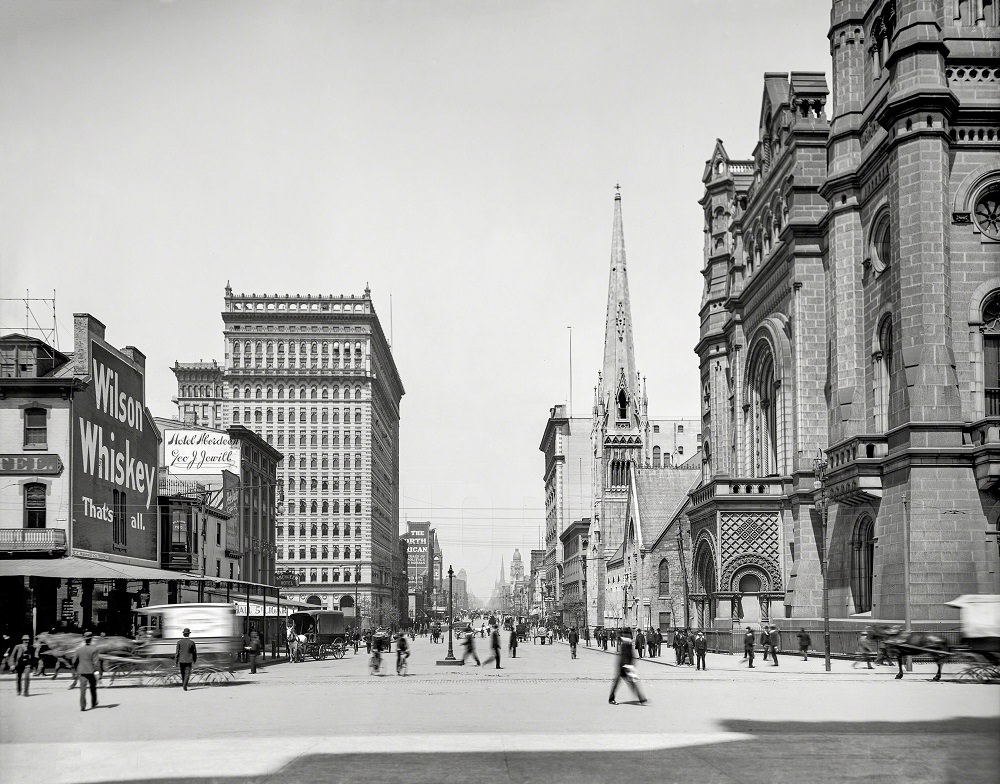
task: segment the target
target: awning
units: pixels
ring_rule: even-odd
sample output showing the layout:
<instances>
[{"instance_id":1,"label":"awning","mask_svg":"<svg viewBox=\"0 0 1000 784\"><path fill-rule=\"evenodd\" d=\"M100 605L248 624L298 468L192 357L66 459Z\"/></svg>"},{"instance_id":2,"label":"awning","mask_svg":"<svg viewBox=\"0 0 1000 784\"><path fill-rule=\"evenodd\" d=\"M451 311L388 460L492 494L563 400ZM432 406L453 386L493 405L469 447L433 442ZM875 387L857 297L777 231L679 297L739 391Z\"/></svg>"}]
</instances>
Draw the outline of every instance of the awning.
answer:
<instances>
[{"instance_id":1,"label":"awning","mask_svg":"<svg viewBox=\"0 0 1000 784\"><path fill-rule=\"evenodd\" d=\"M199 575L115 562L70 556L61 558L47 559L0 559L0 577L19 576L107 580L120 579L165 581L170 580L193 581L202 581L206 578Z\"/></svg>"}]
</instances>

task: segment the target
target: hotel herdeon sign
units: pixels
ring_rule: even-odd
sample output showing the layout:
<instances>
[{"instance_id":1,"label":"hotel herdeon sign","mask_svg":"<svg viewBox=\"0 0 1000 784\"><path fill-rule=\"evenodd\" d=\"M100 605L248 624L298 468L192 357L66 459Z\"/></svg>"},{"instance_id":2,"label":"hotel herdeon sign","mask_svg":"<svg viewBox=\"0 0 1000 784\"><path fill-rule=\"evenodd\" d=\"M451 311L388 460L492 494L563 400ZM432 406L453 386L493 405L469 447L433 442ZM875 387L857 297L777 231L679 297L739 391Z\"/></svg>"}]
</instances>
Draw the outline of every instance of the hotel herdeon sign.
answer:
<instances>
[{"instance_id":1,"label":"hotel herdeon sign","mask_svg":"<svg viewBox=\"0 0 1000 784\"><path fill-rule=\"evenodd\" d=\"M194 476L220 473L227 470L239 476L241 456L240 442L225 433L187 429L165 429L164 434L164 460L168 473L173 476Z\"/></svg>"},{"instance_id":2,"label":"hotel herdeon sign","mask_svg":"<svg viewBox=\"0 0 1000 784\"><path fill-rule=\"evenodd\" d=\"M97 342L91 341L91 383L74 401L73 518L72 537L74 550L86 555L126 561L144 561L156 566L158 559L157 524L157 430L147 412L144 399L144 379L141 371Z\"/></svg>"}]
</instances>

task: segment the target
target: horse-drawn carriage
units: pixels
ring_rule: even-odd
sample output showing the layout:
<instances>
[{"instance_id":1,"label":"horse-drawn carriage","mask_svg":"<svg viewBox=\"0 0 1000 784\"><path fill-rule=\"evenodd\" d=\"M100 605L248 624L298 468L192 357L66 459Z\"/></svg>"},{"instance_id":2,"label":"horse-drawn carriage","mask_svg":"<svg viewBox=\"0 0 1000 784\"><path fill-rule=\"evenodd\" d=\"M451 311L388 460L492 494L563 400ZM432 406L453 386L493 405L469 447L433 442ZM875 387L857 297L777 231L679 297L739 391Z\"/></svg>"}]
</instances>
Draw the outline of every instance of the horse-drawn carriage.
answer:
<instances>
[{"instance_id":1,"label":"horse-drawn carriage","mask_svg":"<svg viewBox=\"0 0 1000 784\"><path fill-rule=\"evenodd\" d=\"M309 610L288 614L287 619L287 631L292 661L301 661L307 656L319 660L325 659L330 654L336 659L342 659L346 652L347 639L345 627L344 613L338 611Z\"/></svg>"},{"instance_id":2,"label":"horse-drawn carriage","mask_svg":"<svg viewBox=\"0 0 1000 784\"><path fill-rule=\"evenodd\" d=\"M958 675L958 679L986 683L1000 682L1000 595L981 595L972 594L960 596L946 605L960 609L961 642L953 647L941 636L930 632L902 630L898 625L874 624L866 629L867 637L881 646L890 659L897 659L898 668L897 680L903 678L903 664L905 657L928 658L936 664L938 670L932 680L940 682L943 664L947 661L965 663L965 667Z\"/></svg>"}]
</instances>

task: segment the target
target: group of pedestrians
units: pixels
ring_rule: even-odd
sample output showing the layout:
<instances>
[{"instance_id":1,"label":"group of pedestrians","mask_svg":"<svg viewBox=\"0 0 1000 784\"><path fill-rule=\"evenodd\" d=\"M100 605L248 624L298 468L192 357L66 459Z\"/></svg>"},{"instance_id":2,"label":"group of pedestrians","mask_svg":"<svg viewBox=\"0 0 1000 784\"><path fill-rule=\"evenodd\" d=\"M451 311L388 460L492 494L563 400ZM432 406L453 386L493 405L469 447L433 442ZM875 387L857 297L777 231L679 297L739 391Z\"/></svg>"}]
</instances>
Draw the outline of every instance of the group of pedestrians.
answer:
<instances>
[{"instance_id":1,"label":"group of pedestrians","mask_svg":"<svg viewBox=\"0 0 1000 784\"><path fill-rule=\"evenodd\" d=\"M501 660L502 639L499 625L491 625L488 630L491 655L481 662L475 648L475 642L476 632L472 629L464 634L463 641L464 650L462 658L463 665L468 658L474 659L476 666L484 666L490 663L495 663L495 669L502 669ZM516 658L519 639L517 629L510 629L508 643L508 652L512 658Z\"/></svg>"}]
</instances>

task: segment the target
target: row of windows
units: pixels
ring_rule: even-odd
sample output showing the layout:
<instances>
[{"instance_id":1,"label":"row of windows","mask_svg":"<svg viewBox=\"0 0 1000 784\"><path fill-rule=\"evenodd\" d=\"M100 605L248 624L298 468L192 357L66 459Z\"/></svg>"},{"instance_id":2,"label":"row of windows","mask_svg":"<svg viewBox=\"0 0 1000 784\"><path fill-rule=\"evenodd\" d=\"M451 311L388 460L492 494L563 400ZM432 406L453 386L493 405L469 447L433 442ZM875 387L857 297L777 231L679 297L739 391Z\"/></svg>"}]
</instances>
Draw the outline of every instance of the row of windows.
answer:
<instances>
[{"instance_id":1,"label":"row of windows","mask_svg":"<svg viewBox=\"0 0 1000 784\"><path fill-rule=\"evenodd\" d=\"M352 346L350 342L344 342L342 346L339 341L314 341L310 343L290 341L288 345L288 355L296 353L303 355L329 354L340 355L342 350L345 355L351 354ZM242 343L236 340L233 344L233 350L234 356L241 353L252 354L281 355L286 353L286 346L284 342L245 341ZM359 357L362 353L362 342L353 342L353 354Z\"/></svg>"},{"instance_id":2,"label":"row of windows","mask_svg":"<svg viewBox=\"0 0 1000 784\"><path fill-rule=\"evenodd\" d=\"M312 523L309 529L310 535L314 537L320 534L324 537L331 536L339 536L340 529L339 524L335 522L334 524L323 523L319 525ZM345 521L344 526L344 537L351 537L351 526L350 522ZM287 528L288 535L294 537L296 534L296 528L295 524L289 524ZM279 538L285 534L285 527L282 525L276 526L276 534ZM306 536L306 525L301 523L298 527L298 532L300 536ZM356 533L359 537L362 533L362 528L359 523L355 528Z\"/></svg>"},{"instance_id":3,"label":"row of windows","mask_svg":"<svg viewBox=\"0 0 1000 784\"><path fill-rule=\"evenodd\" d=\"M336 501L331 504L329 501L324 500L320 506L316 501L310 502L308 513L312 514L323 513L329 513L338 514L340 510L340 504ZM298 514L306 514L306 501L300 500L298 503ZM343 513L348 515L351 511L351 502L348 500L343 502ZM354 514L362 514L362 503L359 501L354 503ZM288 504L288 513L293 515L296 511L296 505L293 501Z\"/></svg>"},{"instance_id":4,"label":"row of windows","mask_svg":"<svg viewBox=\"0 0 1000 784\"><path fill-rule=\"evenodd\" d=\"M320 482L315 478L309 480L308 486L309 492L316 492L321 489L324 492L329 492L330 480L324 479ZM339 476L332 479L333 492L339 492L341 488ZM306 478L300 478L298 488L299 492L304 493L307 491ZM294 477L289 477L288 482L288 489L289 493L295 492L295 481ZM354 484L354 492L361 492L361 479L355 479ZM350 477L344 477L344 492L350 491ZM281 484L282 480L279 478L277 483Z\"/></svg>"},{"instance_id":5,"label":"row of windows","mask_svg":"<svg viewBox=\"0 0 1000 784\"><path fill-rule=\"evenodd\" d=\"M342 360L336 357L330 360L325 356L321 358L313 357L309 359L303 357L298 364L294 355L287 358L287 367L292 370L298 366L304 369L308 367L313 368L346 368L363 369L363 360L359 357L355 357L352 364L350 359L346 357ZM242 364L243 368L285 368L285 358L279 355L276 361L270 357L264 358L260 357L252 358L248 355L243 358ZM234 357L233 367L238 368L240 364L239 357Z\"/></svg>"},{"instance_id":6,"label":"row of windows","mask_svg":"<svg viewBox=\"0 0 1000 784\"><path fill-rule=\"evenodd\" d=\"M238 407L233 409L232 418L234 423L240 423L242 418L243 422L261 424L265 422L273 423L276 419L277 423L285 423L285 409L278 408L275 416L275 409L269 408L265 411L258 409L245 408L242 413ZM313 410L309 412L301 408L298 413L298 421L303 424L307 423L307 415L309 423L340 424L340 409L333 409L332 413L325 408L321 411ZM354 418L354 424L362 424L362 409L355 409ZM296 410L291 407L288 411L288 424L295 423ZM345 409L344 418L344 424L348 423L350 415L349 410Z\"/></svg>"},{"instance_id":7,"label":"row of windows","mask_svg":"<svg viewBox=\"0 0 1000 784\"><path fill-rule=\"evenodd\" d=\"M335 545L332 548L324 545L320 548L313 546L308 549L308 559L312 560L323 559L321 560L340 559L340 548ZM299 560L307 560L307 547L299 547L297 552ZM294 560L296 557L296 549L293 547L289 547L287 553L287 560ZM281 560L285 560L285 551L283 547L279 547L277 551L277 558ZM360 560L362 556L360 547L354 548L354 558ZM351 558L351 551L349 547L345 547L343 557L345 560Z\"/></svg>"},{"instance_id":8,"label":"row of windows","mask_svg":"<svg viewBox=\"0 0 1000 784\"><path fill-rule=\"evenodd\" d=\"M298 388L298 399L305 400L327 399L340 400L340 387L335 384L331 389L324 385L321 389L315 386L310 387L308 394L305 385ZM273 386L262 387L258 384L252 392L251 387L248 385L243 388L242 397L246 399L285 399L285 388L281 385L277 386L277 395ZM355 385L353 394L354 400L363 400L362 389L361 385ZM241 399L241 391L239 386L233 386L233 399ZM296 399L296 389L293 385L288 390L288 400ZM345 386L342 399L351 400L351 388Z\"/></svg>"},{"instance_id":9,"label":"row of windows","mask_svg":"<svg viewBox=\"0 0 1000 784\"><path fill-rule=\"evenodd\" d=\"M311 469L329 469L340 470L340 454L334 454L332 455L324 455L319 459L315 456L309 458L307 467L307 460L304 456L300 457L297 465L290 459L286 462L285 468L302 470ZM355 454L353 469L358 470L363 468L362 454ZM347 470L351 469L350 454L344 454L343 469Z\"/></svg>"},{"instance_id":10,"label":"row of windows","mask_svg":"<svg viewBox=\"0 0 1000 784\"><path fill-rule=\"evenodd\" d=\"M308 569L308 582L340 582L342 574L344 583L357 582L361 581L360 572L356 571L353 572L349 569L340 570L336 569L318 569ZM306 582L306 570L301 568L298 572L298 578L300 582Z\"/></svg>"}]
</instances>

